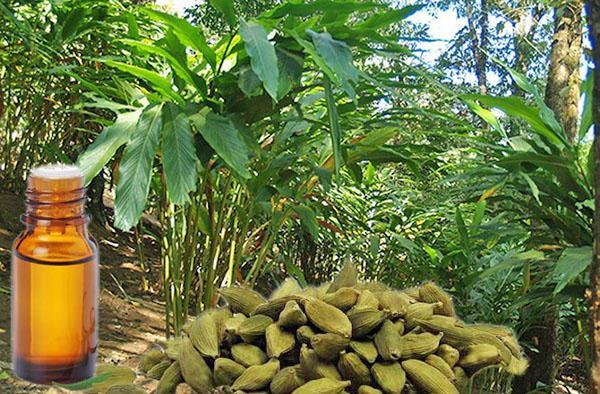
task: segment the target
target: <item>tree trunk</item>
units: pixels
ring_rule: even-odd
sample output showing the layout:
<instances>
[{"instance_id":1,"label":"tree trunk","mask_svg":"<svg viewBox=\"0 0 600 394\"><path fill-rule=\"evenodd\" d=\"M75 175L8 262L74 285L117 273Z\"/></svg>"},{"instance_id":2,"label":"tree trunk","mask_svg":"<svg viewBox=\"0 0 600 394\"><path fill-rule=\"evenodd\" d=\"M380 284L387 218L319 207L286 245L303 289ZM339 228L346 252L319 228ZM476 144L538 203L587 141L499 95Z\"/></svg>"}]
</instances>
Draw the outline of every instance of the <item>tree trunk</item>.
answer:
<instances>
[{"instance_id":1,"label":"tree trunk","mask_svg":"<svg viewBox=\"0 0 600 394\"><path fill-rule=\"evenodd\" d=\"M477 20L474 13L474 3L470 0L466 2L467 21L471 45L474 61L474 67L480 94L486 94L488 90L487 81L487 54L485 51L488 45L488 41L489 9L488 0L481 0L480 7L481 16ZM480 25L480 32L478 33L476 25Z\"/></svg>"},{"instance_id":2,"label":"tree trunk","mask_svg":"<svg viewBox=\"0 0 600 394\"><path fill-rule=\"evenodd\" d=\"M583 0L563 0L560 5L555 8L555 25L545 97L546 104L554 111L559 122L563 127L568 138L573 142L577 137L579 111L578 107L580 95L580 60L582 53L582 22Z\"/></svg>"},{"instance_id":3,"label":"tree trunk","mask_svg":"<svg viewBox=\"0 0 600 394\"><path fill-rule=\"evenodd\" d=\"M580 80L579 72L580 60L582 52L582 22L583 0L568 0L555 9L555 31L553 39L545 98L546 103L555 113L558 121L564 128L569 139L574 141L577 135L579 114ZM537 352L529 352L530 367L524 376L516 378L513 383L513 392L518 393L526 393L535 389L538 382L553 387L557 369L557 347L559 308L555 306L548 306L547 311L540 316L540 322L526 331L521 338L528 342L534 344ZM530 312L528 307L522 311L523 321Z\"/></svg>"},{"instance_id":4,"label":"tree trunk","mask_svg":"<svg viewBox=\"0 0 600 394\"><path fill-rule=\"evenodd\" d=\"M593 115L595 126L594 138L595 160L595 171L594 180L596 193L595 197L594 240L594 255L590 273L591 296L590 313L590 331L592 351L592 368L590 372L590 393L600 393L600 241L600 193L597 192L600 190L600 0L587 0L587 13L589 21L590 38L593 46L593 55L595 66L595 82L593 94Z\"/></svg>"}]
</instances>

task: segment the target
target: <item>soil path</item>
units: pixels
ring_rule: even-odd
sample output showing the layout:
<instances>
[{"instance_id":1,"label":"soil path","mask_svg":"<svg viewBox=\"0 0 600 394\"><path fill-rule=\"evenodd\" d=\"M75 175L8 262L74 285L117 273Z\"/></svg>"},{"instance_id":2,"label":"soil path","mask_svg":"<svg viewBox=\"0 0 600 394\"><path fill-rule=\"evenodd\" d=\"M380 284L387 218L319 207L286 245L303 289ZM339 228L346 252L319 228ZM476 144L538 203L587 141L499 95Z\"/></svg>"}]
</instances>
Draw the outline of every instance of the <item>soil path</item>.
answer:
<instances>
[{"instance_id":1,"label":"soil path","mask_svg":"<svg viewBox=\"0 0 600 394\"><path fill-rule=\"evenodd\" d=\"M139 267L135 240L129 234L117 234L102 227L92 224L89 229L99 243L101 262L101 280L99 335L100 339L99 362L127 366L135 370L139 355L155 343L164 339L163 305L156 301L161 299L157 289L142 290L143 274ZM11 374L10 331L10 270L11 244L22 228L19 217L23 210L23 199L10 193L0 193L0 393L58 393L57 389L35 385L14 379ZM149 236L144 242L144 255L150 268L149 283L156 283L159 270L159 250L155 242ZM135 382L151 392L156 384L139 377Z\"/></svg>"}]
</instances>

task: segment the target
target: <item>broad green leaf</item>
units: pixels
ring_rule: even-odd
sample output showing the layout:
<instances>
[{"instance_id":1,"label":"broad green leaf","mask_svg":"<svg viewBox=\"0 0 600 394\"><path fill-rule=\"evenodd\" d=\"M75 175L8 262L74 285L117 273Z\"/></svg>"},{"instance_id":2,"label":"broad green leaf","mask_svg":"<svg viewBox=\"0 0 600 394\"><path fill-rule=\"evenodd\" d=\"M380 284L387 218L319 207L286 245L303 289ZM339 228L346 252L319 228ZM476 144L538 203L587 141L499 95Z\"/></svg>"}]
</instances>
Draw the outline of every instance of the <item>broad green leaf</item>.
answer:
<instances>
[{"instance_id":1,"label":"broad green leaf","mask_svg":"<svg viewBox=\"0 0 600 394\"><path fill-rule=\"evenodd\" d=\"M159 145L162 126L162 105L151 105L143 111L124 153L124 155L119 167L119 176L115 193L115 226L123 230L127 230L136 225L144 209L149 191L154 158Z\"/></svg>"},{"instance_id":2,"label":"broad green leaf","mask_svg":"<svg viewBox=\"0 0 600 394\"><path fill-rule=\"evenodd\" d=\"M534 181L527 173L521 172L520 175L525 179L529 186L532 192L532 194L540 206L542 204L539 198L540 193L537 185Z\"/></svg>"},{"instance_id":3,"label":"broad green leaf","mask_svg":"<svg viewBox=\"0 0 600 394\"><path fill-rule=\"evenodd\" d=\"M475 99L485 105L499 109L507 115L519 118L527 122L533 130L541 136L546 138L549 142L559 147L565 145L564 139L549 126L545 122L541 117L539 111L529 106L519 97L498 97L479 95L466 95L466 99Z\"/></svg>"},{"instance_id":4,"label":"broad green leaf","mask_svg":"<svg viewBox=\"0 0 600 394\"><path fill-rule=\"evenodd\" d=\"M464 251L468 253L471 249L471 245L469 233L463 218L463 216L459 206L456 206L455 219L461 243Z\"/></svg>"},{"instance_id":5,"label":"broad green leaf","mask_svg":"<svg viewBox=\"0 0 600 394\"><path fill-rule=\"evenodd\" d=\"M475 210L471 223L471 227L476 227L480 226L483 220L485 214L485 210L487 206L487 202L485 200L483 201L478 201L476 204Z\"/></svg>"},{"instance_id":6,"label":"broad green leaf","mask_svg":"<svg viewBox=\"0 0 600 394\"><path fill-rule=\"evenodd\" d=\"M98 137L77 160L77 164L84 176L86 185L88 185L92 180L102 169L114 155L118 148L127 142L135 128L141 113L141 109L136 111L120 114L112 125L105 128Z\"/></svg>"},{"instance_id":7,"label":"broad green leaf","mask_svg":"<svg viewBox=\"0 0 600 394\"><path fill-rule=\"evenodd\" d=\"M382 146L395 136L399 134L401 130L397 127L388 126L390 127L382 127L371 131L361 140L356 144L358 146L373 147L373 148Z\"/></svg>"},{"instance_id":8,"label":"broad green leaf","mask_svg":"<svg viewBox=\"0 0 600 394\"><path fill-rule=\"evenodd\" d=\"M518 72L499 60L494 58L495 62L501 65L503 68L507 70L517 85L527 93L532 95L539 110L541 119L566 143L566 139L563 128L558 122L553 111L547 106L542 96L537 87L528 80L526 76Z\"/></svg>"},{"instance_id":9,"label":"broad green leaf","mask_svg":"<svg viewBox=\"0 0 600 394\"><path fill-rule=\"evenodd\" d=\"M74 9L70 12L62 23L62 33L61 31L62 39L65 41L73 37L76 33L81 25L85 20L85 16L87 12L85 7L79 7Z\"/></svg>"},{"instance_id":10,"label":"broad green leaf","mask_svg":"<svg viewBox=\"0 0 600 394\"><path fill-rule=\"evenodd\" d=\"M357 82L359 74L353 63L352 54L345 42L340 41L333 39L331 35L327 32L321 33L317 33L311 30L307 30L307 34L311 37L318 53L323 59L336 76L336 82L341 85L348 95L354 99L356 94L351 82Z\"/></svg>"},{"instance_id":11,"label":"broad green leaf","mask_svg":"<svg viewBox=\"0 0 600 394\"><path fill-rule=\"evenodd\" d=\"M213 70L216 70L216 54L209 46L200 29L197 28L190 24L187 20L162 12L148 8L143 8L141 9L152 18L167 24L172 28L181 41L181 42L202 54Z\"/></svg>"},{"instance_id":12,"label":"broad green leaf","mask_svg":"<svg viewBox=\"0 0 600 394\"><path fill-rule=\"evenodd\" d=\"M255 22L247 22L242 20L240 24L240 35L244 41L246 50L251 59L251 65L254 72L263 83L266 91L276 102L278 99L279 71L277 57L274 46L269 42L267 34L263 27Z\"/></svg>"},{"instance_id":13,"label":"broad green leaf","mask_svg":"<svg viewBox=\"0 0 600 394\"><path fill-rule=\"evenodd\" d=\"M228 22L229 26L233 28L237 23L237 18L235 14L234 3L233 5L233 0L210 0L211 5L225 16L226 21Z\"/></svg>"},{"instance_id":14,"label":"broad green leaf","mask_svg":"<svg viewBox=\"0 0 600 394\"><path fill-rule=\"evenodd\" d=\"M110 66L131 74L148 82L158 91L166 96L175 100L181 105L185 104L184 99L176 92L172 88L171 82L156 72L139 67L111 60L101 60Z\"/></svg>"},{"instance_id":15,"label":"broad green leaf","mask_svg":"<svg viewBox=\"0 0 600 394\"><path fill-rule=\"evenodd\" d=\"M162 113L162 160L169 197L172 203L177 204L182 204L189 201L189 193L195 190L196 186L198 160L194 146L194 141L188 117L175 104L167 103L163 106Z\"/></svg>"},{"instance_id":16,"label":"broad green leaf","mask_svg":"<svg viewBox=\"0 0 600 394\"><path fill-rule=\"evenodd\" d=\"M558 281L553 293L555 295L559 293L572 281L588 268L592 261L592 247L588 246L575 248L575 247L568 248L564 250L556 264L553 274L554 278Z\"/></svg>"},{"instance_id":17,"label":"broad green leaf","mask_svg":"<svg viewBox=\"0 0 600 394\"><path fill-rule=\"evenodd\" d=\"M542 252L534 250L529 250L529 251L517 253L513 251L508 253L501 262L482 272L478 277L483 278L488 277L505 270L522 266L527 263L531 261L536 261L544 259L544 255Z\"/></svg>"},{"instance_id":18,"label":"broad green leaf","mask_svg":"<svg viewBox=\"0 0 600 394\"><path fill-rule=\"evenodd\" d=\"M340 177L340 171L343 159L342 154L341 145L342 141L341 130L336 102L333 93L331 83L328 77L324 75L325 85L325 92L328 114L333 153L335 169L336 180L339 184L341 180Z\"/></svg>"},{"instance_id":19,"label":"broad green leaf","mask_svg":"<svg viewBox=\"0 0 600 394\"><path fill-rule=\"evenodd\" d=\"M253 70L249 67L245 67L245 68L241 70L238 79L238 86L243 93L248 97L254 97L260 95L262 92L262 83Z\"/></svg>"},{"instance_id":20,"label":"broad green leaf","mask_svg":"<svg viewBox=\"0 0 600 394\"><path fill-rule=\"evenodd\" d=\"M315 63L324 74L328 76L332 80L337 80L337 77L333 71L322 57L320 56L315 47L312 43L300 37L294 30L289 30L285 32L290 34L302 47L306 53L310 55Z\"/></svg>"},{"instance_id":21,"label":"broad green leaf","mask_svg":"<svg viewBox=\"0 0 600 394\"><path fill-rule=\"evenodd\" d=\"M197 79L201 78L191 72L186 65L181 63L178 59L166 50L155 45L136 40L126 39L121 39L122 42L130 46L137 48L143 52L164 57L172 68L176 75L182 79L191 86L195 86L199 92L204 93L205 84L197 84Z\"/></svg>"},{"instance_id":22,"label":"broad green leaf","mask_svg":"<svg viewBox=\"0 0 600 394\"><path fill-rule=\"evenodd\" d=\"M230 119L226 118L212 112L204 111L190 116L190 119L204 139L215 151L220 158L239 175L244 178L249 178L250 174L247 168L248 160L248 153L246 147L241 138L240 133L235 127Z\"/></svg>"},{"instance_id":23,"label":"broad green leaf","mask_svg":"<svg viewBox=\"0 0 600 394\"><path fill-rule=\"evenodd\" d=\"M463 100L470 110L483 119L487 123L495 130L499 133L502 138L508 138L508 137L502 126L493 112L489 110L484 108L472 100L465 99Z\"/></svg>"},{"instance_id":24,"label":"broad green leaf","mask_svg":"<svg viewBox=\"0 0 600 394\"><path fill-rule=\"evenodd\" d=\"M378 29L391 24L396 23L405 19L423 8L423 5L410 5L404 7L400 9L386 10L385 12L378 12L368 18L357 26L359 28L374 29Z\"/></svg>"},{"instance_id":25,"label":"broad green leaf","mask_svg":"<svg viewBox=\"0 0 600 394\"><path fill-rule=\"evenodd\" d=\"M10 377L9 373L6 371L0 371L0 381L8 380Z\"/></svg>"},{"instance_id":26,"label":"broad green leaf","mask_svg":"<svg viewBox=\"0 0 600 394\"><path fill-rule=\"evenodd\" d=\"M295 205L292 207L300 219L302 226L312 235L313 239L317 239L319 235L319 226L317 221L316 216L313 210L307 206L303 205Z\"/></svg>"},{"instance_id":27,"label":"broad green leaf","mask_svg":"<svg viewBox=\"0 0 600 394\"><path fill-rule=\"evenodd\" d=\"M266 17L271 18L281 18L287 15L300 16L309 16L317 12L324 12L329 11L341 14L346 14L358 11L369 11L381 7L383 5L367 1L330 0L317 0L310 2L299 1L297 2L285 2L266 14Z\"/></svg>"}]
</instances>

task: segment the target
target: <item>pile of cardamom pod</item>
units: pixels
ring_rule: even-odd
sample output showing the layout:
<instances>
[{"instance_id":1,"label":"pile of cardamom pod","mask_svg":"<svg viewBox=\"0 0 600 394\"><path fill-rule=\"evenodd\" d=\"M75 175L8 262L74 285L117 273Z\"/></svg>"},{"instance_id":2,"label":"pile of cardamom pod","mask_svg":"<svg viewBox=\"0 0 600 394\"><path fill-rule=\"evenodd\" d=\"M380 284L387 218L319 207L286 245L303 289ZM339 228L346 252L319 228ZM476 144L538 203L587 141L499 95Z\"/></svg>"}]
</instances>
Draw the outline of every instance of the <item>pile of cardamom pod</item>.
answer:
<instances>
[{"instance_id":1,"label":"pile of cardamom pod","mask_svg":"<svg viewBox=\"0 0 600 394\"><path fill-rule=\"evenodd\" d=\"M150 377L160 380L156 393L172 393L182 381L201 394L231 393L316 394L356 393L363 394L415 392L447 394L463 392L471 376L480 369L495 365L511 374L523 374L528 364L512 331L504 327L480 324L470 325L461 322L455 314L452 298L431 282L417 288L395 290L376 282L359 283L353 265L347 264L333 282L317 287L301 288L295 280L289 278L267 299L251 289L239 287L222 288L220 295L228 305L205 312L184 327L185 335L168 341L163 349L155 348L144 354L139 368Z\"/></svg>"}]
</instances>

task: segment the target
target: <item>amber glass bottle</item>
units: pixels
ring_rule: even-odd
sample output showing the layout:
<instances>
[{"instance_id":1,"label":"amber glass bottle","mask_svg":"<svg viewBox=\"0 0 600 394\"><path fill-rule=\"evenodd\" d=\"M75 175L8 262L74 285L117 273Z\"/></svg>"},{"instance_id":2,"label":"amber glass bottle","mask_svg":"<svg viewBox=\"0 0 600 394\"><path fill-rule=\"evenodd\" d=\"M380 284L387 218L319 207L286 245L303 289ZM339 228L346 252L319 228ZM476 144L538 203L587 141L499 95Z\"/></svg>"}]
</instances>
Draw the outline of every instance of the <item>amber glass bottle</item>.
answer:
<instances>
[{"instance_id":1,"label":"amber glass bottle","mask_svg":"<svg viewBox=\"0 0 600 394\"><path fill-rule=\"evenodd\" d=\"M11 326L13 370L18 377L37 383L49 383L53 382L70 383L80 381L93 376L95 369L97 341L98 287L98 265L96 245L87 232L88 219L84 212L85 192L83 178L76 166L52 165L35 168L28 178L26 214L23 219L25 230L15 241L13 248L12 271L12 322Z\"/></svg>"}]
</instances>

